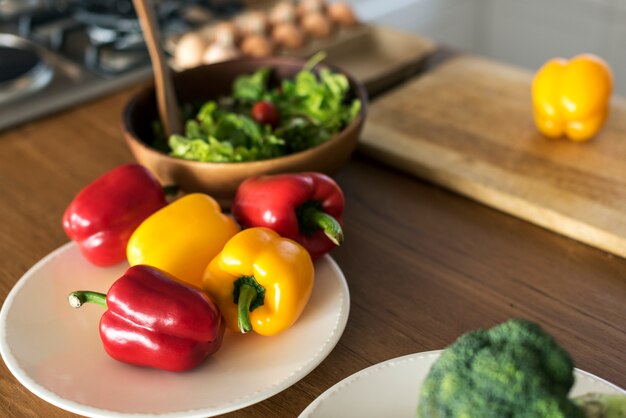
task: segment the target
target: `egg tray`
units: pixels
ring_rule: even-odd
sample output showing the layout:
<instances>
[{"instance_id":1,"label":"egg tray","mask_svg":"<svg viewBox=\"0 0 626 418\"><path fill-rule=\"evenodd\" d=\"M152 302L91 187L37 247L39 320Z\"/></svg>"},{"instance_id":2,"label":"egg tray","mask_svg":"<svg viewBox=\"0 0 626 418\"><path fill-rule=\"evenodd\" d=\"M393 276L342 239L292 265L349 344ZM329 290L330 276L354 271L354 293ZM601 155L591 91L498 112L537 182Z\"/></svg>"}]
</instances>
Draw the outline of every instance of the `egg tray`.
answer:
<instances>
[{"instance_id":1,"label":"egg tray","mask_svg":"<svg viewBox=\"0 0 626 418\"><path fill-rule=\"evenodd\" d=\"M387 27L368 24L360 24L354 27L337 29L329 38L313 39L309 40L302 48L296 50L278 49L275 55L307 58L320 51L325 51L327 55L325 62L334 65L351 74L358 80L364 84L369 94L374 95L389 88L414 75L423 65L426 59L438 47L434 42L417 34L400 31ZM166 50L172 54L175 49L177 39L169 39L166 45ZM177 71L181 70L172 59L169 64ZM199 30L211 31L212 27L208 26Z\"/></svg>"}]
</instances>

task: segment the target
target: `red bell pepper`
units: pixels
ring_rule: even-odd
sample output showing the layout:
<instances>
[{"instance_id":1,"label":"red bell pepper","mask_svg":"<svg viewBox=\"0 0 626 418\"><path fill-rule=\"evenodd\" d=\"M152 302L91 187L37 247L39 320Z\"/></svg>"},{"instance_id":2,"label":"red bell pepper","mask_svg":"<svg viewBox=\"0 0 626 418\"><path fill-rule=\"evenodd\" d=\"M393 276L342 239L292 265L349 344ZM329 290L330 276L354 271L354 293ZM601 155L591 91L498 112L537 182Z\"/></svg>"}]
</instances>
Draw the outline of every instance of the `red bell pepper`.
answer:
<instances>
[{"instance_id":1,"label":"red bell pepper","mask_svg":"<svg viewBox=\"0 0 626 418\"><path fill-rule=\"evenodd\" d=\"M126 245L132 233L141 222L153 213L166 205L164 189L146 168L137 164L127 164L108 171L80 191L67 208L63 217L63 227L69 238L77 242L82 253L93 264L103 266L113 265L126 259Z\"/></svg>"},{"instance_id":2,"label":"red bell pepper","mask_svg":"<svg viewBox=\"0 0 626 418\"><path fill-rule=\"evenodd\" d=\"M145 265L138 265L129 268L111 287L108 294L86 291L76 291L69 294L68 299L71 306L77 308L86 302L93 302L109 308L102 316L100 322L100 334L105 350L111 357L126 363L172 371L185 371L193 368L220 348L224 331L224 324L219 310L209 297L199 289L180 282L164 271Z\"/></svg>"},{"instance_id":3,"label":"red bell pepper","mask_svg":"<svg viewBox=\"0 0 626 418\"><path fill-rule=\"evenodd\" d=\"M345 203L343 192L334 180L322 173L308 172L306 173L271 175L253 177L246 180L239 186L232 207L233 216L244 227L266 227L274 230L282 236L296 241L309 251L312 259L317 259L343 242L342 215Z\"/></svg>"}]
</instances>

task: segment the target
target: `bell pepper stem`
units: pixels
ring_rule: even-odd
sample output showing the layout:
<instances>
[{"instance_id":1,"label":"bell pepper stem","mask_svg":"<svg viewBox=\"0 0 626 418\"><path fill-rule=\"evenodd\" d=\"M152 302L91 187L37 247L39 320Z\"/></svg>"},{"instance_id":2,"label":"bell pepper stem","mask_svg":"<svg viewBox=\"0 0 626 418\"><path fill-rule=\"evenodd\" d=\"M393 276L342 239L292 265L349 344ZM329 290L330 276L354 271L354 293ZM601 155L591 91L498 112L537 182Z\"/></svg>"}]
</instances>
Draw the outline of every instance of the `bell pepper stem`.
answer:
<instances>
[{"instance_id":1,"label":"bell pepper stem","mask_svg":"<svg viewBox=\"0 0 626 418\"><path fill-rule=\"evenodd\" d=\"M88 302L95 303L104 307L107 307L106 300L106 294L90 291L73 291L68 296L68 301L70 305L74 308L80 308L84 303Z\"/></svg>"},{"instance_id":2,"label":"bell pepper stem","mask_svg":"<svg viewBox=\"0 0 626 418\"><path fill-rule=\"evenodd\" d=\"M168 185L162 186L163 191L166 196L174 196L178 193L180 189L178 185L175 184L172 184Z\"/></svg>"},{"instance_id":3,"label":"bell pepper stem","mask_svg":"<svg viewBox=\"0 0 626 418\"><path fill-rule=\"evenodd\" d=\"M321 229L324 233L335 245L339 246L343 243L344 237L342 228L338 221L332 216L313 206L309 206L302 211L302 220L304 224L314 226Z\"/></svg>"},{"instance_id":4,"label":"bell pepper stem","mask_svg":"<svg viewBox=\"0 0 626 418\"><path fill-rule=\"evenodd\" d=\"M257 297L257 291L254 286L247 284L242 284L239 290L238 309L238 327L241 332L246 333L252 331L252 326L249 315L250 311L250 307L252 303Z\"/></svg>"}]
</instances>

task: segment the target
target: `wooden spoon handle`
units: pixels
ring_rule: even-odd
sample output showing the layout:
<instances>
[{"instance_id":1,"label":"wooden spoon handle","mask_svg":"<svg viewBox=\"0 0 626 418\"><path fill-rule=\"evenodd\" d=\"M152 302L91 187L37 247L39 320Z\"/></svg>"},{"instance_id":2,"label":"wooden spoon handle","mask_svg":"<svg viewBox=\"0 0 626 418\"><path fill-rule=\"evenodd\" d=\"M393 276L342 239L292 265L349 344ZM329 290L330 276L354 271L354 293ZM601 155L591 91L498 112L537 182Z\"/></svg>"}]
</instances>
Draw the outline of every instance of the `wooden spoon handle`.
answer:
<instances>
[{"instance_id":1,"label":"wooden spoon handle","mask_svg":"<svg viewBox=\"0 0 626 418\"><path fill-rule=\"evenodd\" d=\"M148 0L133 0L134 4L148 49L152 64L154 75L158 109L161 120L166 134L169 138L169 135L182 132L182 126L179 112L179 108L171 76L170 69L166 61L165 56L161 47L159 31L153 4Z\"/></svg>"}]
</instances>

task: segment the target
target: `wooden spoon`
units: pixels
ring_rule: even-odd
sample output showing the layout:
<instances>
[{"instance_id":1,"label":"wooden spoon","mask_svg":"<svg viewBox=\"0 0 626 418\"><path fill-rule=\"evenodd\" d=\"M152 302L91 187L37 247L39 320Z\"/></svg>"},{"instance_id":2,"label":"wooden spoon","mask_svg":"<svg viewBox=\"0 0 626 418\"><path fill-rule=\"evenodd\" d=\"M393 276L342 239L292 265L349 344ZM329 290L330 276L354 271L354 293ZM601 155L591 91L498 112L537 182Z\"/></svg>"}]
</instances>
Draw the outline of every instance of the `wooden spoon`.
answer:
<instances>
[{"instance_id":1,"label":"wooden spoon","mask_svg":"<svg viewBox=\"0 0 626 418\"><path fill-rule=\"evenodd\" d=\"M154 10L154 4L149 0L133 0L134 6L137 13L145 41L147 45L153 69L155 83L158 111L164 128L165 134L169 137L171 134L182 133L182 124L180 119L179 108L171 76L170 69L166 61L164 53L161 47L160 40L159 30Z\"/></svg>"}]
</instances>

